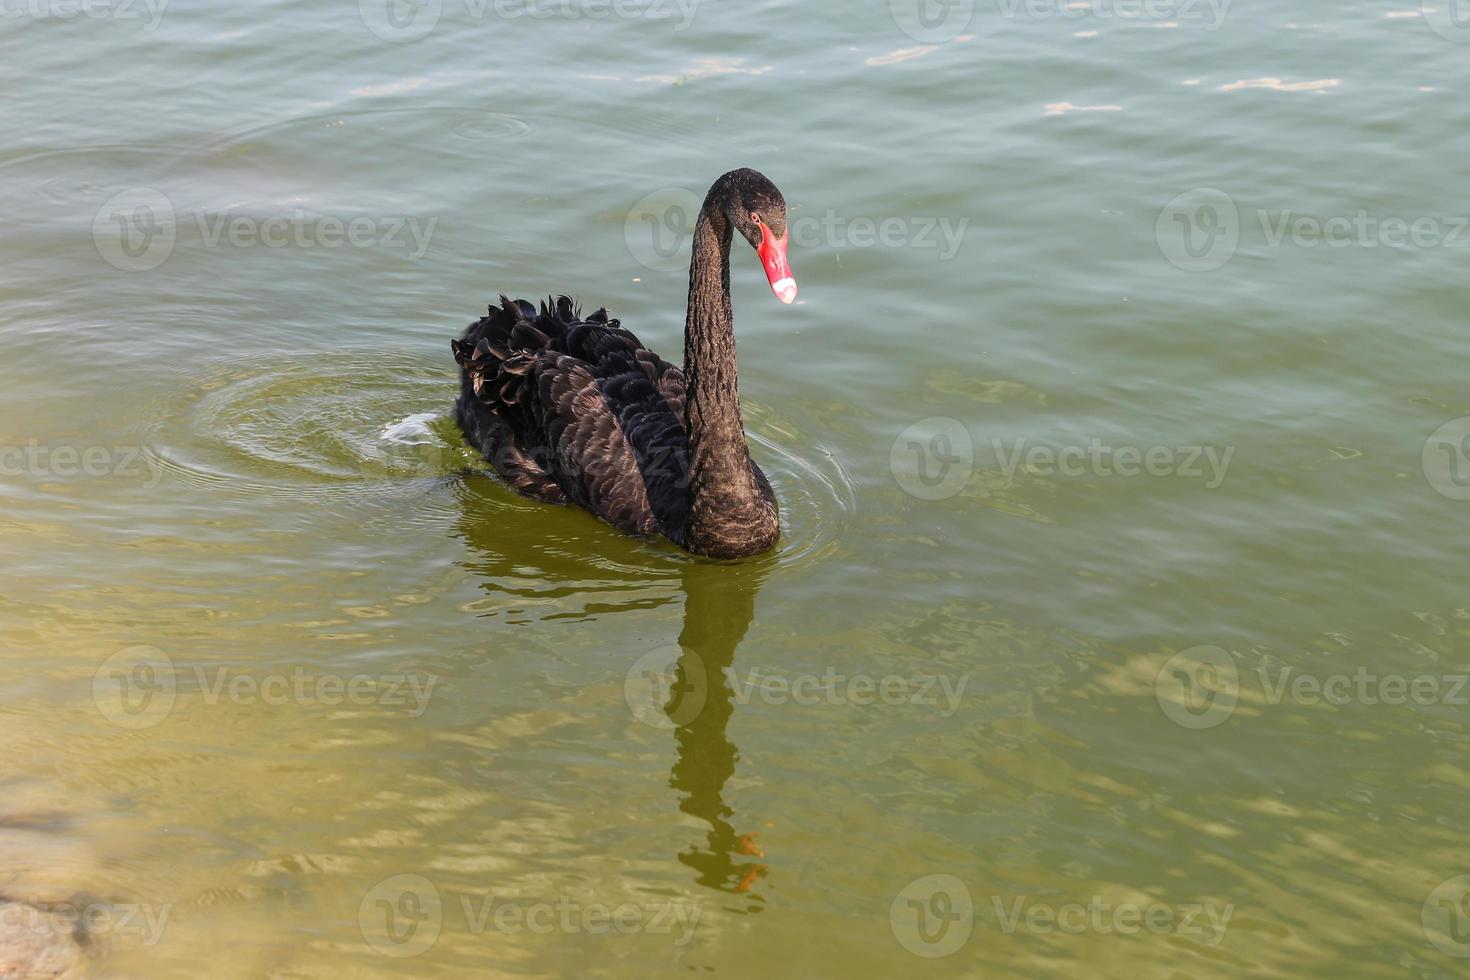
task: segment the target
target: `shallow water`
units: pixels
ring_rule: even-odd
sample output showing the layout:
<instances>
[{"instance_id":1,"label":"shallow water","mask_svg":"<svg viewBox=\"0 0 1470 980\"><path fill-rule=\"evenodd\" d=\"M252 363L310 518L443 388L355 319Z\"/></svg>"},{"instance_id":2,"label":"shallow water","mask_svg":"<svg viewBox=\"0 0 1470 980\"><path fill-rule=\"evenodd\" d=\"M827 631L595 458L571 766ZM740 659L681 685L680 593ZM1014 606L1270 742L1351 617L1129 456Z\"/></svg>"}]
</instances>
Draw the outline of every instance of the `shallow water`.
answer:
<instances>
[{"instance_id":1,"label":"shallow water","mask_svg":"<svg viewBox=\"0 0 1470 980\"><path fill-rule=\"evenodd\" d=\"M88 955L98 974L119 976L752 975L1463 976L1470 950L1466 829L1470 608L1457 559L1470 519L1470 335L1464 330L1466 43L1453 3L973 4L486 3L193 5L38 0L3 8L0 170L0 470L6 562L0 594L0 895L88 918ZM763 169L790 201L799 304L774 302L750 255L733 263L741 380L753 452L777 489L786 531L776 553L741 565L706 563L513 495L485 473L446 415L457 384L447 342L497 293L573 292L672 356L680 351L690 211L714 176L737 165Z\"/></svg>"}]
</instances>

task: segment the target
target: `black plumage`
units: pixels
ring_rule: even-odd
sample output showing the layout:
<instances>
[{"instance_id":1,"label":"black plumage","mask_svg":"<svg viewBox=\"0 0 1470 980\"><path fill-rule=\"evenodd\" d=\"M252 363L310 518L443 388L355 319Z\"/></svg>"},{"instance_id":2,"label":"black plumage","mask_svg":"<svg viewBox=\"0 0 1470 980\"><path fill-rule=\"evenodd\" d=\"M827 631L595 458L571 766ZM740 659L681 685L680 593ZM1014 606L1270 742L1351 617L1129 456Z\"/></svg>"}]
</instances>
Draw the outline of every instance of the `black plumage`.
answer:
<instances>
[{"instance_id":1,"label":"black plumage","mask_svg":"<svg viewBox=\"0 0 1470 980\"><path fill-rule=\"evenodd\" d=\"M660 534L689 551L714 557L742 557L769 549L780 536L776 502L768 480L749 456L740 415L727 265L733 229L755 244L767 235L779 239L783 271L787 214L780 193L764 176L746 169L725 175L712 187L696 226L686 329L686 371L660 358L601 308L584 319L567 296L549 299L539 307L505 297L451 345L463 374L456 414L463 431L513 489L539 500L580 505L616 528L638 534Z\"/></svg>"}]
</instances>

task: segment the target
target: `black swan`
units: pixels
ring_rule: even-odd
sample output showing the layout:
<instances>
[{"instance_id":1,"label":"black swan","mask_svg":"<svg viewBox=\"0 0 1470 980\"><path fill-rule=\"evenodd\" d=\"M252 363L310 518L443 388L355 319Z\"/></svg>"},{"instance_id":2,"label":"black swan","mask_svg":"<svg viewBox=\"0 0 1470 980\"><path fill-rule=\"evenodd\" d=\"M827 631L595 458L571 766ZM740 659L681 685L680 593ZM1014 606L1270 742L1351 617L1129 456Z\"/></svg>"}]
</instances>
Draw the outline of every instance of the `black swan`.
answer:
<instances>
[{"instance_id":1,"label":"black swan","mask_svg":"<svg viewBox=\"0 0 1470 980\"><path fill-rule=\"evenodd\" d=\"M783 195L767 177L751 169L726 173L711 186L695 225L690 271L683 370L663 360L601 309L584 319L566 295L543 303L538 314L529 302L505 298L450 345L463 373L455 417L468 438L515 491L542 501L578 504L613 526L632 533L661 534L691 553L718 558L748 557L771 549L780 534L777 504L769 482L749 455L739 399L728 259L735 230L757 250L775 295L789 305L798 293L787 259L787 213Z\"/></svg>"}]
</instances>

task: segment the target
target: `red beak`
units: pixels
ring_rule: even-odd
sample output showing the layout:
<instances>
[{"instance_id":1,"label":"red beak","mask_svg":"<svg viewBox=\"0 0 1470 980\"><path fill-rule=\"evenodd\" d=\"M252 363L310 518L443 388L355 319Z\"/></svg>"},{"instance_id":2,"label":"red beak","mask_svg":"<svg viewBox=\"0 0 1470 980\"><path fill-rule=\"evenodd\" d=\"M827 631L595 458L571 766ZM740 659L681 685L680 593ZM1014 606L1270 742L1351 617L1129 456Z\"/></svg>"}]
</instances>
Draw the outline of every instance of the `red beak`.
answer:
<instances>
[{"instance_id":1,"label":"red beak","mask_svg":"<svg viewBox=\"0 0 1470 980\"><path fill-rule=\"evenodd\" d=\"M762 224L762 241L757 250L774 293L784 304L791 304L797 296L798 288L791 271L787 256L789 233L777 240L768 225Z\"/></svg>"}]
</instances>

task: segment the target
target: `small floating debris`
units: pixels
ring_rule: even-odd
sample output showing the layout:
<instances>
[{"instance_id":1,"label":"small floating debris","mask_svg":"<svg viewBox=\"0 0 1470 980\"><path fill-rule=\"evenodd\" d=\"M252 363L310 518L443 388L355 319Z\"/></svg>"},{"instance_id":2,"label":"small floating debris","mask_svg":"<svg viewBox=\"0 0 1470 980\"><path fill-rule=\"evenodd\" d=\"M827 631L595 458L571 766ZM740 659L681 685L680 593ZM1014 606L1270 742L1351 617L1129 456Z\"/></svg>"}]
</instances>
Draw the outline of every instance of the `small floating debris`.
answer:
<instances>
[{"instance_id":1,"label":"small floating debris","mask_svg":"<svg viewBox=\"0 0 1470 980\"><path fill-rule=\"evenodd\" d=\"M1288 83L1277 77L1263 77L1259 78L1242 80L1220 86L1217 91L1228 92L1249 89L1263 89L1281 92L1300 92L1309 91L1318 92L1337 87L1341 84L1341 79L1326 79Z\"/></svg>"},{"instance_id":2,"label":"small floating debris","mask_svg":"<svg viewBox=\"0 0 1470 980\"><path fill-rule=\"evenodd\" d=\"M1118 105L1079 106L1068 102L1046 104L1044 108L1044 114L1048 116L1056 116L1063 115L1069 112L1113 112L1122 111L1122 107Z\"/></svg>"}]
</instances>

